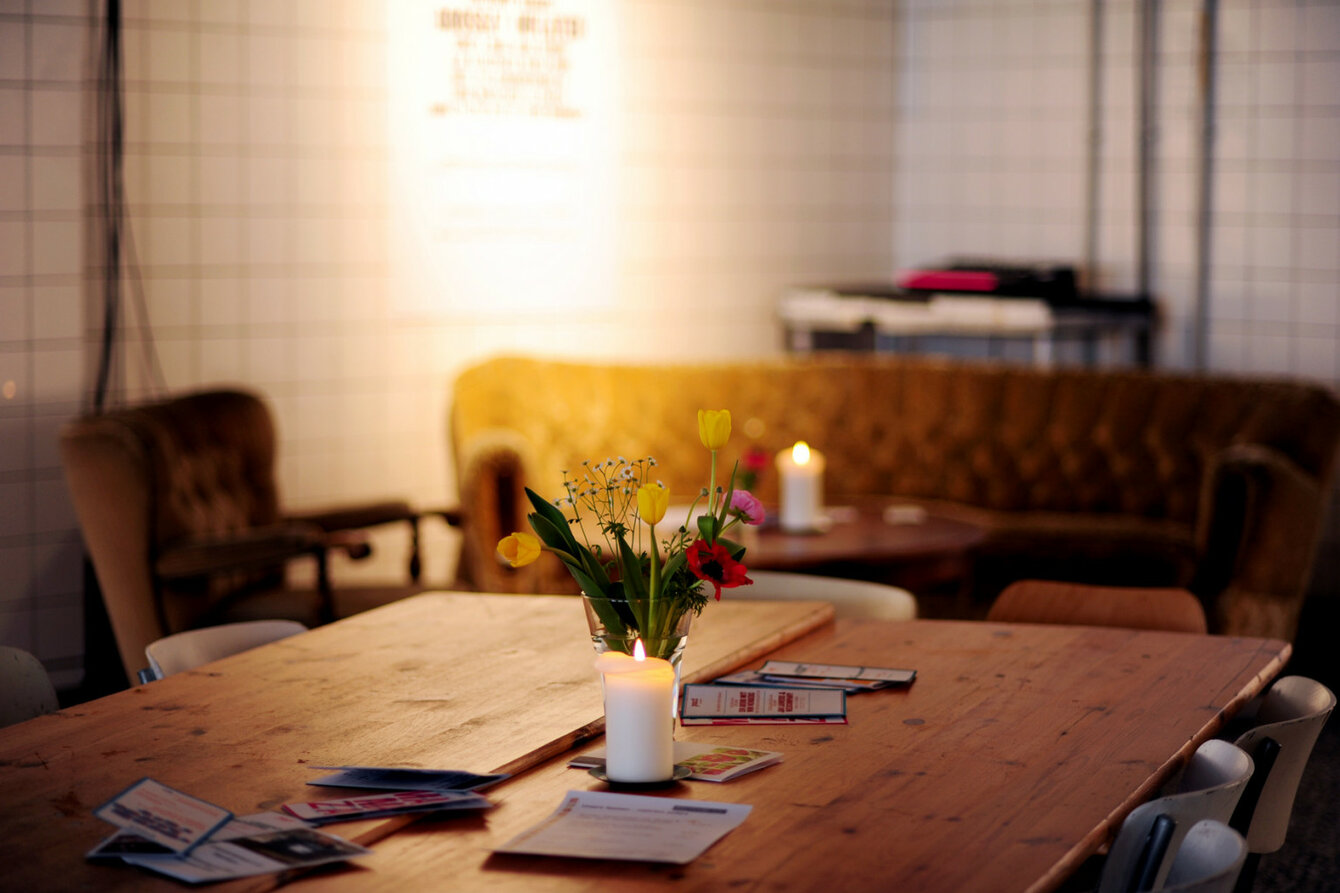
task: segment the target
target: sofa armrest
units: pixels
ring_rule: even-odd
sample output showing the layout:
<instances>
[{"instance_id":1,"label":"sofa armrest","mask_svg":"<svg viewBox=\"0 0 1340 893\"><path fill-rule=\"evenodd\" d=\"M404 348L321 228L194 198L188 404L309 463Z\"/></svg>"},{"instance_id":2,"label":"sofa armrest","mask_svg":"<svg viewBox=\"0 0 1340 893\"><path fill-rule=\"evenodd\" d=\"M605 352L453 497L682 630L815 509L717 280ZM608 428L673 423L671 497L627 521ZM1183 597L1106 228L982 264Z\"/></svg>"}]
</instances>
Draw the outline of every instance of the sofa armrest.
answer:
<instances>
[{"instance_id":1,"label":"sofa armrest","mask_svg":"<svg viewBox=\"0 0 1340 893\"><path fill-rule=\"evenodd\" d=\"M493 592L535 592L536 565L515 569L503 564L495 552L498 539L516 530L528 530L526 518L529 505L524 490L530 480L527 443L518 432L495 429L484 432L458 447L457 462L459 499L463 516L461 520L462 541L459 574L463 582L477 590Z\"/></svg>"},{"instance_id":2,"label":"sofa armrest","mask_svg":"<svg viewBox=\"0 0 1340 893\"><path fill-rule=\"evenodd\" d=\"M498 540L515 531L530 531L527 516L533 510L524 490L529 485L537 488L530 446L519 432L503 429L490 429L479 433L464 444L458 445L456 458L462 535L460 573L462 585L481 591L531 593L576 593L576 585L560 561L550 554L542 554L536 563L520 568L509 567L496 553Z\"/></svg>"},{"instance_id":3,"label":"sofa armrest","mask_svg":"<svg viewBox=\"0 0 1340 893\"><path fill-rule=\"evenodd\" d=\"M1205 604L1212 632L1234 635L1266 636L1293 640L1319 539L1326 499L1319 482L1282 453L1267 446L1243 443L1226 448L1209 466L1197 530L1198 566L1192 588Z\"/></svg>"}]
</instances>

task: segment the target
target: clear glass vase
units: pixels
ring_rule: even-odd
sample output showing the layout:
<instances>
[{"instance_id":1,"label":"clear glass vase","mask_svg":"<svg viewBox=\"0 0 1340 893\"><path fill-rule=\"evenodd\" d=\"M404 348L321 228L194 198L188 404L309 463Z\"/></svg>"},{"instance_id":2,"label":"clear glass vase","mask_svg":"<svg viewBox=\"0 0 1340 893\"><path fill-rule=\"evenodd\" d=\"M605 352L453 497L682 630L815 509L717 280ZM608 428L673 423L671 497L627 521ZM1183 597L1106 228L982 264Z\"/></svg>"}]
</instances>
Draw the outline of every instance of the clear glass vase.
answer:
<instances>
[{"instance_id":1,"label":"clear glass vase","mask_svg":"<svg viewBox=\"0 0 1340 893\"><path fill-rule=\"evenodd\" d=\"M693 611L668 604L663 600L612 598L601 595L593 596L583 593L582 599L593 646L598 655L611 650L633 655L636 642L641 639L646 656L667 660L674 669L675 678L670 709L672 717L678 715L682 655L686 647Z\"/></svg>"}]
</instances>

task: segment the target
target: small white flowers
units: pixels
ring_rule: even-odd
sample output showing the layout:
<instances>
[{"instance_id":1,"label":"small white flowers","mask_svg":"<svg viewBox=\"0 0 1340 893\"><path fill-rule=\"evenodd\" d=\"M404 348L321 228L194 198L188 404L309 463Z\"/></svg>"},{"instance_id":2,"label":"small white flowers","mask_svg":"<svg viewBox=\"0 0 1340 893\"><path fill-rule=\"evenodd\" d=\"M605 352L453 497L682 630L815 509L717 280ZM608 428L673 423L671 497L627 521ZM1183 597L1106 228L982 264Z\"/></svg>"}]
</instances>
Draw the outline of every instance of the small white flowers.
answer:
<instances>
[{"instance_id":1,"label":"small white flowers","mask_svg":"<svg viewBox=\"0 0 1340 893\"><path fill-rule=\"evenodd\" d=\"M620 456L595 462L583 459L581 477L572 477L567 470L562 471L567 498L555 501L555 507L573 509L569 523L580 529L584 520L593 519L607 538L631 531L635 540L639 536L638 525L631 523L636 515L636 493L647 482L647 470L656 464L653 457L631 461ZM612 540L606 542L613 555ZM590 548L599 548L591 543Z\"/></svg>"}]
</instances>

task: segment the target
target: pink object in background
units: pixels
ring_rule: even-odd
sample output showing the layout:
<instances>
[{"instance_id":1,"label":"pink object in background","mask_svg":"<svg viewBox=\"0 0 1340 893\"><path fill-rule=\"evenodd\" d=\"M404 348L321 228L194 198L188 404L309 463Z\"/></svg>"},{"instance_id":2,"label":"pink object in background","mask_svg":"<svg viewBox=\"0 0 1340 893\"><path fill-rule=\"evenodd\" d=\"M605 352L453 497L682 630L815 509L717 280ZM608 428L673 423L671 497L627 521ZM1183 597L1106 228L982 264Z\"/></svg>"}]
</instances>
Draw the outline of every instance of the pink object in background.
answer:
<instances>
[{"instance_id":1,"label":"pink object in background","mask_svg":"<svg viewBox=\"0 0 1340 893\"><path fill-rule=\"evenodd\" d=\"M998 288L998 277L994 273L975 271L924 271L914 270L902 273L899 280L899 286L906 289L950 291L993 292Z\"/></svg>"}]
</instances>

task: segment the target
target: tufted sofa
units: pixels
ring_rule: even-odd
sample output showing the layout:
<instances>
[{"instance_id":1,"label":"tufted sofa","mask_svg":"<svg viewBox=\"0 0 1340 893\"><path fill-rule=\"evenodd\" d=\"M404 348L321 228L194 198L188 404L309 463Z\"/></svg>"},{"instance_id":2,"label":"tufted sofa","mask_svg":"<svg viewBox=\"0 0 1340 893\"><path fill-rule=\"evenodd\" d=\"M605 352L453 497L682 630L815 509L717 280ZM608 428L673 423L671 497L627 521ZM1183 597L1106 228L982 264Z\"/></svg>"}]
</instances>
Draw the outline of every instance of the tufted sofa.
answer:
<instances>
[{"instance_id":1,"label":"tufted sofa","mask_svg":"<svg viewBox=\"0 0 1340 893\"><path fill-rule=\"evenodd\" d=\"M493 358L464 371L456 381L450 423L457 483L466 515L461 572L474 586L493 591L557 591L569 585L556 562L513 571L493 554L498 536L524 525L524 485L550 497L561 495L561 470L613 455L657 457L657 477L685 499L703 485L707 460L696 435L697 408L730 408L736 432L725 452L727 465L752 445L771 454L803 438L826 454L826 499L885 497L919 501L935 512L977 523L988 535L974 557L974 581L982 610L996 592L1015 579L1033 577L1124 585L1190 587L1202 600L1214 632L1293 637L1319 537L1340 437L1340 402L1325 388L1298 382L1136 372L1053 370L919 358L843 354L698 365L587 364L514 357ZM776 480L765 471L756 490L765 502L776 501Z\"/></svg>"}]
</instances>

